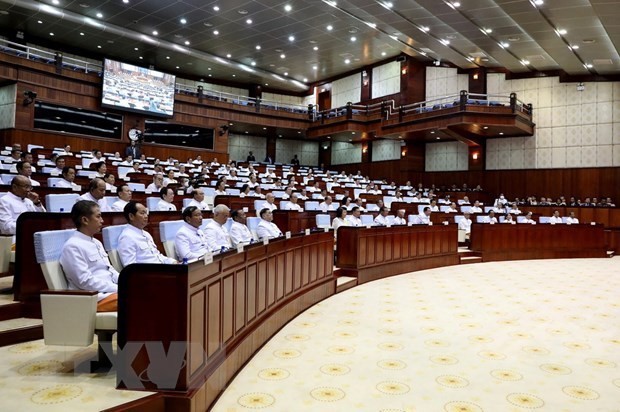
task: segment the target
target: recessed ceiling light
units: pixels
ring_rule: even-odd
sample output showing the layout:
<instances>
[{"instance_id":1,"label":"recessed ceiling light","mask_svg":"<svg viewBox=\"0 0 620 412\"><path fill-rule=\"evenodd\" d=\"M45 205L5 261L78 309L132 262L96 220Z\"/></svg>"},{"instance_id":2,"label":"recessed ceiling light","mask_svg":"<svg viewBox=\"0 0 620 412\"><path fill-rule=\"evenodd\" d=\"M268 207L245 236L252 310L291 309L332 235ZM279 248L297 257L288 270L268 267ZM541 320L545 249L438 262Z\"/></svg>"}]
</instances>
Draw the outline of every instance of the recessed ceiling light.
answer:
<instances>
[{"instance_id":1,"label":"recessed ceiling light","mask_svg":"<svg viewBox=\"0 0 620 412\"><path fill-rule=\"evenodd\" d=\"M284 8L286 12L290 12L292 10L292 6L287 4L287 5L284 6Z\"/></svg>"},{"instance_id":2,"label":"recessed ceiling light","mask_svg":"<svg viewBox=\"0 0 620 412\"><path fill-rule=\"evenodd\" d=\"M176 69L179 69L181 67L177 66L176 65Z\"/></svg>"},{"instance_id":3,"label":"recessed ceiling light","mask_svg":"<svg viewBox=\"0 0 620 412\"><path fill-rule=\"evenodd\" d=\"M183 43L186 45L190 45L190 41L187 40Z\"/></svg>"},{"instance_id":4,"label":"recessed ceiling light","mask_svg":"<svg viewBox=\"0 0 620 412\"><path fill-rule=\"evenodd\" d=\"M58 5L59 4L59 0L52 0L52 2L54 5Z\"/></svg>"},{"instance_id":5,"label":"recessed ceiling light","mask_svg":"<svg viewBox=\"0 0 620 412\"><path fill-rule=\"evenodd\" d=\"M181 18L180 21L181 24L186 24L187 22L188 21L184 18Z\"/></svg>"},{"instance_id":6,"label":"recessed ceiling light","mask_svg":"<svg viewBox=\"0 0 620 412\"><path fill-rule=\"evenodd\" d=\"M345 64L349 64L350 63L350 59L345 59L344 62Z\"/></svg>"},{"instance_id":7,"label":"recessed ceiling light","mask_svg":"<svg viewBox=\"0 0 620 412\"><path fill-rule=\"evenodd\" d=\"M99 12L96 14L97 19L98 18L103 18L103 14Z\"/></svg>"},{"instance_id":8,"label":"recessed ceiling light","mask_svg":"<svg viewBox=\"0 0 620 412\"><path fill-rule=\"evenodd\" d=\"M237 13L243 15L247 15L248 13L248 11L244 9L241 9L237 10Z\"/></svg>"},{"instance_id":9,"label":"recessed ceiling light","mask_svg":"<svg viewBox=\"0 0 620 412\"><path fill-rule=\"evenodd\" d=\"M574 50L575 50L579 49L579 45L573 45L569 47L572 48Z\"/></svg>"},{"instance_id":10,"label":"recessed ceiling light","mask_svg":"<svg viewBox=\"0 0 620 412\"><path fill-rule=\"evenodd\" d=\"M435 134L435 131L432 131L429 133L434 134Z\"/></svg>"},{"instance_id":11,"label":"recessed ceiling light","mask_svg":"<svg viewBox=\"0 0 620 412\"><path fill-rule=\"evenodd\" d=\"M489 127L488 126L484 126L483 129L487 130Z\"/></svg>"},{"instance_id":12,"label":"recessed ceiling light","mask_svg":"<svg viewBox=\"0 0 620 412\"><path fill-rule=\"evenodd\" d=\"M447 46L448 45L450 44L450 40L444 39L440 40L441 43Z\"/></svg>"},{"instance_id":13,"label":"recessed ceiling light","mask_svg":"<svg viewBox=\"0 0 620 412\"><path fill-rule=\"evenodd\" d=\"M436 140L440 140L440 137L436 137Z\"/></svg>"},{"instance_id":14,"label":"recessed ceiling light","mask_svg":"<svg viewBox=\"0 0 620 412\"><path fill-rule=\"evenodd\" d=\"M587 65L586 63L586 68L591 68L594 66L592 64L588 63Z\"/></svg>"},{"instance_id":15,"label":"recessed ceiling light","mask_svg":"<svg viewBox=\"0 0 620 412\"><path fill-rule=\"evenodd\" d=\"M596 42L596 40L594 39L584 39L583 38L582 43L587 44L592 44Z\"/></svg>"},{"instance_id":16,"label":"recessed ceiling light","mask_svg":"<svg viewBox=\"0 0 620 412\"><path fill-rule=\"evenodd\" d=\"M391 2L384 2L383 4L386 8L391 9L393 7L393 3Z\"/></svg>"},{"instance_id":17,"label":"recessed ceiling light","mask_svg":"<svg viewBox=\"0 0 620 412\"><path fill-rule=\"evenodd\" d=\"M208 74L208 77L212 77L212 74Z\"/></svg>"},{"instance_id":18,"label":"recessed ceiling light","mask_svg":"<svg viewBox=\"0 0 620 412\"><path fill-rule=\"evenodd\" d=\"M329 31L331 31L333 28L333 26L331 25L329 25L325 28Z\"/></svg>"},{"instance_id":19,"label":"recessed ceiling light","mask_svg":"<svg viewBox=\"0 0 620 412\"><path fill-rule=\"evenodd\" d=\"M288 37L288 40L292 42L293 41L295 40L295 37L291 35L291 36Z\"/></svg>"},{"instance_id":20,"label":"recessed ceiling light","mask_svg":"<svg viewBox=\"0 0 620 412\"><path fill-rule=\"evenodd\" d=\"M500 46L504 48L507 48L511 45L507 42L503 42L499 44L501 45Z\"/></svg>"},{"instance_id":21,"label":"recessed ceiling light","mask_svg":"<svg viewBox=\"0 0 620 412\"><path fill-rule=\"evenodd\" d=\"M280 57L282 59L286 58L286 55L285 54L281 54Z\"/></svg>"},{"instance_id":22,"label":"recessed ceiling light","mask_svg":"<svg viewBox=\"0 0 620 412\"><path fill-rule=\"evenodd\" d=\"M265 86L269 86L269 84L267 83L265 83Z\"/></svg>"},{"instance_id":23,"label":"recessed ceiling light","mask_svg":"<svg viewBox=\"0 0 620 412\"><path fill-rule=\"evenodd\" d=\"M256 66L256 62L254 61L252 61L251 64L252 66Z\"/></svg>"},{"instance_id":24,"label":"recessed ceiling light","mask_svg":"<svg viewBox=\"0 0 620 412\"><path fill-rule=\"evenodd\" d=\"M319 49L318 46L314 46L313 49L315 51L317 51Z\"/></svg>"},{"instance_id":25,"label":"recessed ceiling light","mask_svg":"<svg viewBox=\"0 0 620 412\"><path fill-rule=\"evenodd\" d=\"M230 59L232 57L231 54L227 54L226 57Z\"/></svg>"},{"instance_id":26,"label":"recessed ceiling light","mask_svg":"<svg viewBox=\"0 0 620 412\"><path fill-rule=\"evenodd\" d=\"M254 22L250 19L247 19L246 22L246 24L250 25L251 24Z\"/></svg>"},{"instance_id":27,"label":"recessed ceiling light","mask_svg":"<svg viewBox=\"0 0 620 412\"><path fill-rule=\"evenodd\" d=\"M385 52L381 52L381 56L386 56L387 53Z\"/></svg>"},{"instance_id":28,"label":"recessed ceiling light","mask_svg":"<svg viewBox=\"0 0 620 412\"><path fill-rule=\"evenodd\" d=\"M261 50L261 46L260 45L256 45L255 48L257 50Z\"/></svg>"},{"instance_id":29,"label":"recessed ceiling light","mask_svg":"<svg viewBox=\"0 0 620 412\"><path fill-rule=\"evenodd\" d=\"M215 35L219 35L219 31L218 30L214 30L213 33Z\"/></svg>"},{"instance_id":30,"label":"recessed ceiling light","mask_svg":"<svg viewBox=\"0 0 620 412\"><path fill-rule=\"evenodd\" d=\"M313 70L317 70L318 69L318 65L317 67L316 65L312 67Z\"/></svg>"},{"instance_id":31,"label":"recessed ceiling light","mask_svg":"<svg viewBox=\"0 0 620 412\"><path fill-rule=\"evenodd\" d=\"M353 36L350 38L351 42L355 42L357 40L355 36Z\"/></svg>"},{"instance_id":32,"label":"recessed ceiling light","mask_svg":"<svg viewBox=\"0 0 620 412\"><path fill-rule=\"evenodd\" d=\"M40 20L37 21L38 24L42 24L43 22Z\"/></svg>"},{"instance_id":33,"label":"recessed ceiling light","mask_svg":"<svg viewBox=\"0 0 620 412\"><path fill-rule=\"evenodd\" d=\"M489 34L493 32L493 30L489 28L488 28L484 30L486 31L485 32Z\"/></svg>"},{"instance_id":34,"label":"recessed ceiling light","mask_svg":"<svg viewBox=\"0 0 620 412\"><path fill-rule=\"evenodd\" d=\"M530 61L528 60L523 60L520 62L524 65L529 65L530 63Z\"/></svg>"},{"instance_id":35,"label":"recessed ceiling light","mask_svg":"<svg viewBox=\"0 0 620 412\"><path fill-rule=\"evenodd\" d=\"M499 135L504 135L504 133L502 132L500 132Z\"/></svg>"},{"instance_id":36,"label":"recessed ceiling light","mask_svg":"<svg viewBox=\"0 0 620 412\"><path fill-rule=\"evenodd\" d=\"M134 50L137 51L140 49L137 47L135 47Z\"/></svg>"},{"instance_id":37,"label":"recessed ceiling light","mask_svg":"<svg viewBox=\"0 0 620 412\"><path fill-rule=\"evenodd\" d=\"M567 30L565 29L559 29L558 32L560 35L565 35L567 34Z\"/></svg>"},{"instance_id":38,"label":"recessed ceiling light","mask_svg":"<svg viewBox=\"0 0 620 412\"><path fill-rule=\"evenodd\" d=\"M429 32L430 30L431 29L427 26L422 26L421 29L423 32Z\"/></svg>"},{"instance_id":39,"label":"recessed ceiling light","mask_svg":"<svg viewBox=\"0 0 620 412\"><path fill-rule=\"evenodd\" d=\"M166 56L166 59L169 60L170 58L170 56Z\"/></svg>"},{"instance_id":40,"label":"recessed ceiling light","mask_svg":"<svg viewBox=\"0 0 620 412\"><path fill-rule=\"evenodd\" d=\"M128 4L129 2L129 0L122 0L124 4Z\"/></svg>"},{"instance_id":41,"label":"recessed ceiling light","mask_svg":"<svg viewBox=\"0 0 620 412\"><path fill-rule=\"evenodd\" d=\"M97 48L100 49L103 47L100 45L98 45Z\"/></svg>"},{"instance_id":42,"label":"recessed ceiling light","mask_svg":"<svg viewBox=\"0 0 620 412\"><path fill-rule=\"evenodd\" d=\"M155 30L151 33L155 36L159 35L158 34L158 31Z\"/></svg>"},{"instance_id":43,"label":"recessed ceiling light","mask_svg":"<svg viewBox=\"0 0 620 412\"><path fill-rule=\"evenodd\" d=\"M288 76L288 72L284 72L284 75L287 76Z\"/></svg>"},{"instance_id":44,"label":"recessed ceiling light","mask_svg":"<svg viewBox=\"0 0 620 412\"><path fill-rule=\"evenodd\" d=\"M82 32L79 33L80 36L84 36L84 33Z\"/></svg>"},{"instance_id":45,"label":"recessed ceiling light","mask_svg":"<svg viewBox=\"0 0 620 412\"><path fill-rule=\"evenodd\" d=\"M52 32L49 33L50 36L54 36L54 33Z\"/></svg>"},{"instance_id":46,"label":"recessed ceiling light","mask_svg":"<svg viewBox=\"0 0 620 412\"><path fill-rule=\"evenodd\" d=\"M139 56L139 59L142 60L144 58L141 56Z\"/></svg>"},{"instance_id":47,"label":"recessed ceiling light","mask_svg":"<svg viewBox=\"0 0 620 412\"><path fill-rule=\"evenodd\" d=\"M460 2L456 1L458 2L453 2L452 5L457 8L461 6Z\"/></svg>"},{"instance_id":48,"label":"recessed ceiling light","mask_svg":"<svg viewBox=\"0 0 620 412\"><path fill-rule=\"evenodd\" d=\"M544 4L544 1L542 0L534 0L535 5L539 6Z\"/></svg>"},{"instance_id":49,"label":"recessed ceiling light","mask_svg":"<svg viewBox=\"0 0 620 412\"><path fill-rule=\"evenodd\" d=\"M307 78L303 78L303 82L308 82L308 79Z\"/></svg>"},{"instance_id":50,"label":"recessed ceiling light","mask_svg":"<svg viewBox=\"0 0 620 412\"><path fill-rule=\"evenodd\" d=\"M219 6L215 5L214 7L213 5L213 9L214 11L218 11L220 10Z\"/></svg>"}]
</instances>

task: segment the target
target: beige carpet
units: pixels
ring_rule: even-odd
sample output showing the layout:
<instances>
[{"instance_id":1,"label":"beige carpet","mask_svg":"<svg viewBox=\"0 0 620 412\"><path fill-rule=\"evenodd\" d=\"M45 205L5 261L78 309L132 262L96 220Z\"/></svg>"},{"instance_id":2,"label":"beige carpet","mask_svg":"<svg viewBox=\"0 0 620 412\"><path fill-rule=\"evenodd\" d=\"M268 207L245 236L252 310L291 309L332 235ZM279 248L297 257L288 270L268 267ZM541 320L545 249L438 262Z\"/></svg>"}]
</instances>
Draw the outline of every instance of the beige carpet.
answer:
<instances>
[{"instance_id":1,"label":"beige carpet","mask_svg":"<svg viewBox=\"0 0 620 412\"><path fill-rule=\"evenodd\" d=\"M305 312L280 331L243 369L218 401L213 411L228 412L258 409L265 411L423 411L551 411L620 412L620 257L610 259L541 260L464 265L412 273L362 285L328 299Z\"/></svg>"}]
</instances>

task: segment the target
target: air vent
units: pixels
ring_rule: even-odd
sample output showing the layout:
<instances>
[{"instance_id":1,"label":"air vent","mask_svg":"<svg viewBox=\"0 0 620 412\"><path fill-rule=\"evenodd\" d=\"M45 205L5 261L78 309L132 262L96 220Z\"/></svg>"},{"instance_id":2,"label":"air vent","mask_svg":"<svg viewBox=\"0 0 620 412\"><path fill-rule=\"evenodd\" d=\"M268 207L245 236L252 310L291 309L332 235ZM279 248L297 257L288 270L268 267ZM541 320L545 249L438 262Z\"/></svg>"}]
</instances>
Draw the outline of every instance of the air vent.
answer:
<instances>
[{"instance_id":1,"label":"air vent","mask_svg":"<svg viewBox=\"0 0 620 412\"><path fill-rule=\"evenodd\" d=\"M604 65L612 65L613 63L614 62L610 59L593 59L592 63L597 66Z\"/></svg>"},{"instance_id":2,"label":"air vent","mask_svg":"<svg viewBox=\"0 0 620 412\"><path fill-rule=\"evenodd\" d=\"M469 56L473 58L484 58L488 56L485 53L481 52L476 52L474 53L470 53Z\"/></svg>"},{"instance_id":3,"label":"air vent","mask_svg":"<svg viewBox=\"0 0 620 412\"><path fill-rule=\"evenodd\" d=\"M344 53L339 55L342 56L340 57L347 59L345 58L349 58L349 59L353 57L353 54L349 53Z\"/></svg>"},{"instance_id":4,"label":"air vent","mask_svg":"<svg viewBox=\"0 0 620 412\"><path fill-rule=\"evenodd\" d=\"M248 13L248 11L244 9L241 9L237 10L237 13L241 15L247 15Z\"/></svg>"},{"instance_id":5,"label":"air vent","mask_svg":"<svg viewBox=\"0 0 620 412\"><path fill-rule=\"evenodd\" d=\"M520 37L518 36L510 36L512 37L508 37L508 41L513 42L515 42L520 41Z\"/></svg>"},{"instance_id":6,"label":"air vent","mask_svg":"<svg viewBox=\"0 0 620 412\"><path fill-rule=\"evenodd\" d=\"M540 61L545 60L545 57L542 55L529 55L531 56L526 56L526 60L529 60L530 62L535 61Z\"/></svg>"},{"instance_id":7,"label":"air vent","mask_svg":"<svg viewBox=\"0 0 620 412\"><path fill-rule=\"evenodd\" d=\"M593 44L597 41L594 39L584 39L583 38L582 43L587 44Z\"/></svg>"},{"instance_id":8,"label":"air vent","mask_svg":"<svg viewBox=\"0 0 620 412\"><path fill-rule=\"evenodd\" d=\"M426 48L422 48L419 50L421 50L428 54L435 54L435 53L432 49Z\"/></svg>"},{"instance_id":9,"label":"air vent","mask_svg":"<svg viewBox=\"0 0 620 412\"><path fill-rule=\"evenodd\" d=\"M353 26L349 28L348 31L351 34L355 34L359 32L359 29L356 27Z\"/></svg>"}]
</instances>

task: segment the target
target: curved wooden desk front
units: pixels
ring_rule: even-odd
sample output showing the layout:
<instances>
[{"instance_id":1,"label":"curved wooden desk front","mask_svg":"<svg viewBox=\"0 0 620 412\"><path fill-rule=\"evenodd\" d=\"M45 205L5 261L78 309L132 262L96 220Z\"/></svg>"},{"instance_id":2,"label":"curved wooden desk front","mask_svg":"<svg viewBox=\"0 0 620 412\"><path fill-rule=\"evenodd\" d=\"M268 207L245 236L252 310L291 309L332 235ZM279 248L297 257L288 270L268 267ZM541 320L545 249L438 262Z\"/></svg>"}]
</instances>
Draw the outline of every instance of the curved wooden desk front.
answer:
<instances>
[{"instance_id":1,"label":"curved wooden desk front","mask_svg":"<svg viewBox=\"0 0 620 412\"><path fill-rule=\"evenodd\" d=\"M333 275L333 233L322 232L274 240L267 245L259 244L250 246L241 253L234 251L218 256L208 265L198 262L188 265L130 265L121 272L119 283L119 307L118 340L120 349L151 342L163 347L164 353L171 354L172 348L182 348L184 365L180 368L168 367L164 372L173 382L167 387L162 387L161 382L153 372L161 358L149 353L144 345L137 355L118 364L117 382L119 388L142 389L165 392L166 410L206 410L250 357L284 325L304 310L335 293L335 279ZM136 388L122 378L134 374L140 378Z\"/></svg>"},{"instance_id":2,"label":"curved wooden desk front","mask_svg":"<svg viewBox=\"0 0 620 412\"><path fill-rule=\"evenodd\" d=\"M457 233L457 225L428 225L380 227L352 227L342 226L338 229L337 248L337 265L343 275L356 276L359 284L398 274L419 270L449 265L459 264Z\"/></svg>"}]
</instances>

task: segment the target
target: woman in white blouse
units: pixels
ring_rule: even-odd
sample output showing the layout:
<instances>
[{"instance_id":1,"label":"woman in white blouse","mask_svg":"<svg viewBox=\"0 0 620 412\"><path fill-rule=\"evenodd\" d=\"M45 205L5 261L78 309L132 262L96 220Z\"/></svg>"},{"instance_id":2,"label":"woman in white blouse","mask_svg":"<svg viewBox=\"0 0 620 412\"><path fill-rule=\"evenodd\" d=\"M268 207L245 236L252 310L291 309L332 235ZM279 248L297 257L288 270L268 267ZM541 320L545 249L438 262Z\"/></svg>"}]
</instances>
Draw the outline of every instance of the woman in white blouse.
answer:
<instances>
[{"instance_id":1,"label":"woman in white blouse","mask_svg":"<svg viewBox=\"0 0 620 412\"><path fill-rule=\"evenodd\" d=\"M336 211L336 217L333 219L332 223L332 227L334 230L334 236L337 236L337 231L340 226L350 226L350 222L346 218L347 212L346 208L342 207L339 207Z\"/></svg>"},{"instance_id":2,"label":"woman in white blouse","mask_svg":"<svg viewBox=\"0 0 620 412\"><path fill-rule=\"evenodd\" d=\"M225 181L223 180L219 180L216 185L215 193L216 197L218 195L226 195L225 189L226 187Z\"/></svg>"}]
</instances>

